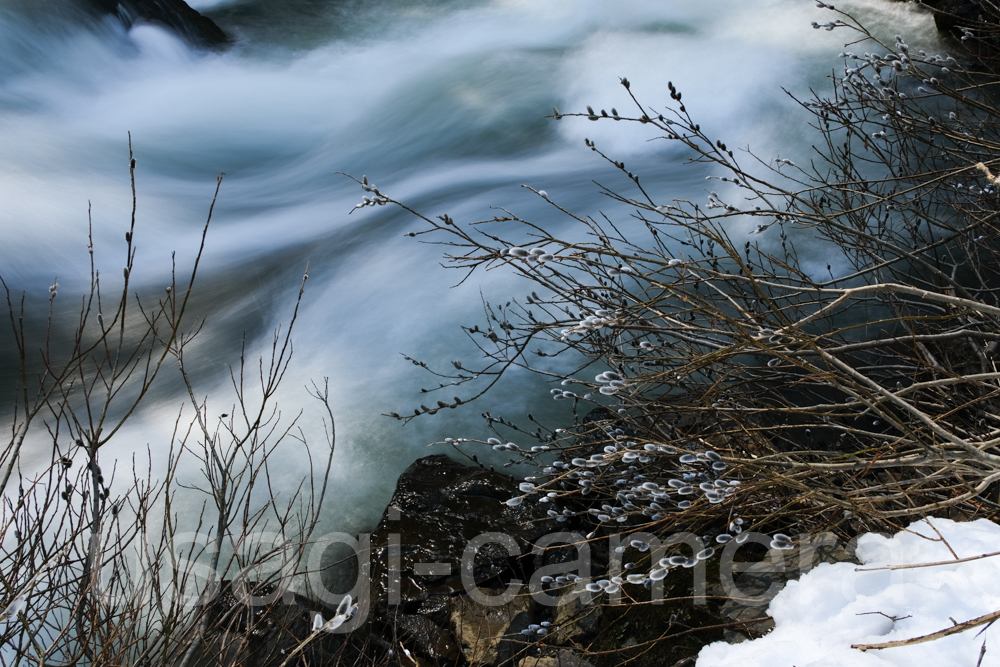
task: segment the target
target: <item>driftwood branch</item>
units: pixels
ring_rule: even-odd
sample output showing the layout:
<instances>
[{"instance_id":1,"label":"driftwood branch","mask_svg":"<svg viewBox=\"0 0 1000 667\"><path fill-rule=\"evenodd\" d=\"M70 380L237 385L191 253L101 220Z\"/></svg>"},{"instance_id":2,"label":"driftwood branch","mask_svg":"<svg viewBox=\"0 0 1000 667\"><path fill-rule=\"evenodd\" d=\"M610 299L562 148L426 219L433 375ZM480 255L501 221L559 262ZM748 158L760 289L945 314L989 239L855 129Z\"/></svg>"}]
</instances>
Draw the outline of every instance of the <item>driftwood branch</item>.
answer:
<instances>
[{"instance_id":1,"label":"driftwood branch","mask_svg":"<svg viewBox=\"0 0 1000 667\"><path fill-rule=\"evenodd\" d=\"M961 633L976 627L993 622L1000 618L1000 611L996 611L930 634L906 640L899 640L877 644L857 644L850 647L863 651L893 648L918 644L936 640L952 635Z\"/></svg>"}]
</instances>

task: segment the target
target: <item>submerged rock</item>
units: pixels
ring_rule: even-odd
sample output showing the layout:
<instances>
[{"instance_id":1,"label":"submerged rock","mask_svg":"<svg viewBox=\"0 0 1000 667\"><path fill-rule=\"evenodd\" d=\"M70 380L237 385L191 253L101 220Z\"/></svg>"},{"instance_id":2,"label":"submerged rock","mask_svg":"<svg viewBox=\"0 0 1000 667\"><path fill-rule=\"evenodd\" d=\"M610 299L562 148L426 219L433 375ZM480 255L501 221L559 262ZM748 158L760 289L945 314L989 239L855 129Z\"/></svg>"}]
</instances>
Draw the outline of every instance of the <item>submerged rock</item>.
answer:
<instances>
[{"instance_id":1,"label":"submerged rock","mask_svg":"<svg viewBox=\"0 0 1000 667\"><path fill-rule=\"evenodd\" d=\"M166 28L197 48L212 49L221 49L226 47L232 42L222 29L210 19L192 8L183 0L84 0L99 10L118 16L128 28L136 22L146 22Z\"/></svg>"}]
</instances>

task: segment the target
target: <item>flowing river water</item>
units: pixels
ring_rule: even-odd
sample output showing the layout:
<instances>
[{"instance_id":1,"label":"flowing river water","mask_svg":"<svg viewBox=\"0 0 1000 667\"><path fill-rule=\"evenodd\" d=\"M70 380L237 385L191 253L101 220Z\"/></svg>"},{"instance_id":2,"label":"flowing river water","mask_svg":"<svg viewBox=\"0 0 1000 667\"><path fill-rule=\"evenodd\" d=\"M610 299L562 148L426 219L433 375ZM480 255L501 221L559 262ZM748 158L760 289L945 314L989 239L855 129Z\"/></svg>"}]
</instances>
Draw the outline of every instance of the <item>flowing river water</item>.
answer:
<instances>
[{"instance_id":1,"label":"flowing river water","mask_svg":"<svg viewBox=\"0 0 1000 667\"><path fill-rule=\"evenodd\" d=\"M110 290L119 281L132 202L128 166L128 132L137 158L138 223L135 285L153 293L168 283L172 249L183 272L193 258L219 173L225 171L197 290L208 324L190 349L198 391L210 397L210 413L228 412L233 401L228 379L245 332L250 356L266 354L274 328L287 321L307 262L310 279L294 337L295 355L279 396L286 419L305 409L300 422L307 436L321 438L321 414L304 387L329 376L338 436L329 524L351 532L370 526L384 508L399 472L444 437L486 437L481 411L520 419L528 410L556 422L568 414L567 404L549 401L548 386L527 374L514 374L479 402L403 425L382 413L411 412L432 380L399 353L442 366L477 355L458 325L482 324L481 298L493 303L524 295L525 284L500 271L480 274L458 288L456 275L439 267L441 248L404 235L421 229L420 220L388 207L353 210L364 192L336 171L368 176L386 193L432 215L447 213L460 223L492 217L490 206L505 206L548 228L573 233L567 220L518 184L531 184L578 214L628 219L591 181L625 190L624 178L585 147L584 136L640 174L654 197L705 200L705 170L636 124L546 119L553 106L568 112L630 106L618 77L628 77L637 96L651 107L668 103L667 81L683 91L685 104L709 133L764 157L808 158L813 140L806 115L781 89L803 97L812 88L829 90L825 77L843 64L836 56L853 35L810 28L831 18L812 1L528 0L240 0L191 2L237 39L234 48L222 53L195 52L160 28L87 19L71 4L0 0L0 273L12 290L43 306L54 278L61 284L59 304L72 311L88 281L87 216L91 205L96 260ZM184 392L167 370L165 380L103 458L125 459L149 446L156 458L166 450ZM856 15L888 35L904 32L910 45L934 43L933 21L911 4L869 1L849 3ZM295 488L309 468L292 443L271 471L279 488ZM13 358L8 337L0 354L9 391ZM48 461L48 450L40 443L36 461Z\"/></svg>"}]
</instances>

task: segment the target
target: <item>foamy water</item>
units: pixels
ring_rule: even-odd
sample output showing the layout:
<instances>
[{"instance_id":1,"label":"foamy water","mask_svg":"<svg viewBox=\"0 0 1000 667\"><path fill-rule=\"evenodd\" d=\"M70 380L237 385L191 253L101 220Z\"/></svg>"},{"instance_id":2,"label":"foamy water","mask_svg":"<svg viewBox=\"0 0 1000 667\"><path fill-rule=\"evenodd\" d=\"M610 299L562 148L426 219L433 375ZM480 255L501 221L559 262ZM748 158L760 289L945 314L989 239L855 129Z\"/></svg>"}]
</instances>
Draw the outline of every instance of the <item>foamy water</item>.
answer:
<instances>
[{"instance_id":1,"label":"foamy water","mask_svg":"<svg viewBox=\"0 0 1000 667\"><path fill-rule=\"evenodd\" d=\"M387 208L352 210L362 193L336 171L367 175L385 192L435 216L446 212L460 222L492 217L489 205L501 205L569 235L574 230L518 184L529 183L581 214L627 215L599 193L590 180L625 188L623 179L582 145L585 136L631 167L657 197L704 199L704 170L683 165L684 154L635 125L546 119L554 105L563 111L630 106L618 77L628 77L637 96L654 107L668 102L667 81L683 91L685 105L704 127L733 147L749 145L764 158L809 155L807 117L780 89L801 95L823 87L849 34L809 28L829 17L812 2L794 0L690 2L579 0L453 2L444 4L358 3L319 16L267 15L273 3L192 1L239 38L235 48L222 54L194 52L159 28L139 25L127 32L113 20L82 23L69 5L49 17L10 0L0 6L0 270L7 283L41 301L57 275L67 307L83 289L87 275L87 208L92 204L96 255L110 287L121 273L131 201L127 140L130 131L138 165L137 286L152 293L168 282L171 249L183 268L193 255L219 173L225 171L199 287L211 318L192 350L199 386L219 414L231 407L227 366L237 361L243 330L253 350L263 350L274 327L287 318L307 262L310 280L296 335L295 359L279 398L288 416L307 408L301 422L308 435L322 430L303 386L329 376L339 434L332 525L355 531L381 512L399 472L444 437L486 437L478 415L485 410L517 419L529 410L557 421L566 407L548 400L548 386L519 373L483 401L403 426L380 413L412 411L431 379L399 355L405 353L439 365L476 356L458 326L482 323L480 294L493 303L524 295L526 285L496 271L453 290L456 276L438 266L440 250L403 235L421 228L418 220ZM183 397L170 377L108 456L123 457L146 444L162 452ZM932 24L908 5L855 2L856 10L886 31L905 32L911 46L934 39ZM274 471L291 488L306 472L301 456L286 456Z\"/></svg>"}]
</instances>

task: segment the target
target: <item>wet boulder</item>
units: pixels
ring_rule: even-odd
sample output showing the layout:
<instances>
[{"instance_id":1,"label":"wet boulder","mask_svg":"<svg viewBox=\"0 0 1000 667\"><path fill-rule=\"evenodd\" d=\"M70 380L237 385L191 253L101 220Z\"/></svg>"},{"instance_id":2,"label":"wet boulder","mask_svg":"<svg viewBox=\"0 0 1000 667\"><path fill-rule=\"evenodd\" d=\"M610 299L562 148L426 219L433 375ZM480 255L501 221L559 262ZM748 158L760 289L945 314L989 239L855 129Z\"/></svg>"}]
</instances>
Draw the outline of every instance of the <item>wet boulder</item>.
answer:
<instances>
[{"instance_id":1,"label":"wet boulder","mask_svg":"<svg viewBox=\"0 0 1000 667\"><path fill-rule=\"evenodd\" d=\"M232 41L216 23L191 7L183 0L85 0L98 10L115 15L128 27L136 23L145 22L165 28L182 38L194 47L215 50L226 48Z\"/></svg>"},{"instance_id":2,"label":"wet boulder","mask_svg":"<svg viewBox=\"0 0 1000 667\"><path fill-rule=\"evenodd\" d=\"M396 490L371 540L371 602L374 610L383 611L392 606L400 606L410 613L419 613L422 606L442 597L465 592L461 574L462 560L470 543L488 533L498 533L508 537L522 555L530 553L530 544L556 525L548 518L543 505L529 501L512 508L504 502L520 494L517 481L510 477L478 467L466 466L442 454L418 459L400 476ZM522 578L505 544L485 540L468 560L470 568L466 578L479 584L504 582L512 578ZM391 567L392 560L398 562L398 567Z\"/></svg>"}]
</instances>

